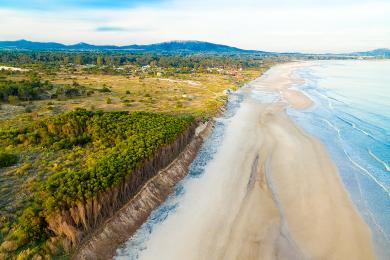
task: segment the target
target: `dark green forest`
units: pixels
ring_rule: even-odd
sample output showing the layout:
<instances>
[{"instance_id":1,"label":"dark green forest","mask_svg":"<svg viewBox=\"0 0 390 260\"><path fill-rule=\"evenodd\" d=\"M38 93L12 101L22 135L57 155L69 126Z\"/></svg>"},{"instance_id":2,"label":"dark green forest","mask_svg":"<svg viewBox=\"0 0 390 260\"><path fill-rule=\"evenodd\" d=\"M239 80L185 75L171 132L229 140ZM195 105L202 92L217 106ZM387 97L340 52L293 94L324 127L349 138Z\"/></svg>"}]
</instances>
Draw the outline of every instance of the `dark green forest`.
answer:
<instances>
[{"instance_id":1,"label":"dark green forest","mask_svg":"<svg viewBox=\"0 0 390 260\"><path fill-rule=\"evenodd\" d=\"M95 160L86 167L83 159L77 163L53 173L45 172L40 172L38 178L32 188L31 194L17 214L19 217L11 220L1 232L1 236L6 241L12 242L15 248L10 254L16 254L27 248L37 253L49 250L44 246L54 234L48 227L47 219L60 212L68 210L77 204L84 203L100 194L105 193L131 176L134 171L146 160L152 157L157 150L171 143L193 123L194 118L190 116L173 116L144 112L112 112L90 111L80 109L55 116L35 122L25 128L13 129L0 133L2 147L18 147L22 149L34 149L44 153L52 153L61 156L65 150L67 154L81 148L86 159L91 155ZM17 158L13 155L1 154L1 162L6 166L13 164ZM41 161L43 165L51 162ZM134 191L140 187L131 187Z\"/></svg>"},{"instance_id":2,"label":"dark green forest","mask_svg":"<svg viewBox=\"0 0 390 260\"><path fill-rule=\"evenodd\" d=\"M152 53L148 54L142 53L116 52L82 52L44 51L0 51L0 63L18 65L23 64L27 65L36 64L52 68L53 66L68 65L70 64L79 65L115 66L127 65L140 66L150 65L165 68L184 68L195 69L211 67L232 68L246 68L255 67L263 63L264 57L252 55L237 55L239 54L223 55L195 54L164 54Z\"/></svg>"}]
</instances>

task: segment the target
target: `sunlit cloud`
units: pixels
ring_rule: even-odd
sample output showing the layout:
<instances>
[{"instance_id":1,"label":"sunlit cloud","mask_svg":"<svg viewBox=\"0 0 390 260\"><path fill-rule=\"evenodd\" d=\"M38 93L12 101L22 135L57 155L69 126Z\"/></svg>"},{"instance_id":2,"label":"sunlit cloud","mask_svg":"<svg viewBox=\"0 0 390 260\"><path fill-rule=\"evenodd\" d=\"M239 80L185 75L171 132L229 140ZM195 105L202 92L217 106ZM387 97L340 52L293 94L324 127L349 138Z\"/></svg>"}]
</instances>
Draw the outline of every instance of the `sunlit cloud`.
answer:
<instances>
[{"instance_id":1,"label":"sunlit cloud","mask_svg":"<svg viewBox=\"0 0 390 260\"><path fill-rule=\"evenodd\" d=\"M0 0L0 6L10 8L20 9L27 10L43 10L70 9L111 9L126 8L135 7L141 5L147 5L156 4L164 2L164 0L11 0Z\"/></svg>"},{"instance_id":2,"label":"sunlit cloud","mask_svg":"<svg viewBox=\"0 0 390 260\"><path fill-rule=\"evenodd\" d=\"M280 0L275 2L246 0L236 1L176 0L159 2L141 1L134 1L132 6L125 6L113 8L98 6L85 7L89 1L84 1L83 9L76 4L69 4L61 11L26 9L3 6L0 0L0 40L13 40L23 38L36 41L56 41L66 43L87 42L95 44L113 44L120 45L152 43L173 40L201 40L231 45L242 48L272 51L338 52L373 49L390 46L390 2L361 0L328 1L324 3L306 0L302 1Z\"/></svg>"},{"instance_id":3,"label":"sunlit cloud","mask_svg":"<svg viewBox=\"0 0 390 260\"><path fill-rule=\"evenodd\" d=\"M126 31L126 29L121 27L104 26L101 26L96 28L96 31L101 32L117 32Z\"/></svg>"}]
</instances>

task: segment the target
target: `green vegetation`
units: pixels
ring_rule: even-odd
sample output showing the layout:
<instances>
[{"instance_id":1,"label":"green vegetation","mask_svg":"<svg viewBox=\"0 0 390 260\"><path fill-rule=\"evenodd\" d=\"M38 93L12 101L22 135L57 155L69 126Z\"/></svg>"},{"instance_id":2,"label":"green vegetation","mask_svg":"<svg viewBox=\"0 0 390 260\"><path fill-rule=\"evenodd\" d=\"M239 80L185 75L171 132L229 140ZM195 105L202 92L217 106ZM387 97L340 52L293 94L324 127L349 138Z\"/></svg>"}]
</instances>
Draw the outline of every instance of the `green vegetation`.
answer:
<instances>
[{"instance_id":1,"label":"green vegetation","mask_svg":"<svg viewBox=\"0 0 390 260\"><path fill-rule=\"evenodd\" d=\"M0 79L0 101L7 102L14 105L19 103L19 101L28 101L41 99L60 98L69 98L79 96L83 96L87 94L87 89L75 82L71 85L54 85L50 83L46 80L44 82L38 79L30 80L25 80L17 81Z\"/></svg>"},{"instance_id":2,"label":"green vegetation","mask_svg":"<svg viewBox=\"0 0 390 260\"><path fill-rule=\"evenodd\" d=\"M111 92L111 90L105 86L101 89L99 89L99 91L104 93L104 92L108 93L106 92Z\"/></svg>"},{"instance_id":3,"label":"green vegetation","mask_svg":"<svg viewBox=\"0 0 390 260\"><path fill-rule=\"evenodd\" d=\"M42 190L45 195L45 207L48 211L52 210L70 207L79 201L83 201L118 184L127 174L135 170L142 161L150 157L157 149L174 141L175 137L186 129L193 119L192 117L171 117L148 113L138 112L129 114L117 112L107 113L95 113L80 110L66 115L66 119L60 117L48 123L40 129L39 142L56 147L68 148L75 145L84 145L89 142L99 143L99 146L110 147L102 158L98 160L94 166L86 170L74 171L68 170L59 172L49 177ZM70 129L66 128L71 125Z\"/></svg>"},{"instance_id":4,"label":"green vegetation","mask_svg":"<svg viewBox=\"0 0 390 260\"><path fill-rule=\"evenodd\" d=\"M215 115L227 99L225 88L236 89L258 76L277 60L247 55L211 55L151 54L116 52L10 51L0 51L0 64L8 66L14 66L21 69L0 71L0 259L13 259L50 258L66 254L75 245L64 243L66 235L58 232L53 221L54 216L73 227L65 226L71 235L96 227L87 221L97 216L77 216L75 209L79 212L92 212L90 205L91 201L99 202L102 209L100 221L116 210L120 203L125 202L165 163L169 163L190 136L183 137L195 119L204 119ZM110 193L118 187L122 190L129 189L128 194ZM174 143L181 137L179 144Z\"/></svg>"},{"instance_id":5,"label":"green vegetation","mask_svg":"<svg viewBox=\"0 0 390 260\"><path fill-rule=\"evenodd\" d=\"M243 68L256 67L264 61L264 57L253 55L219 55L197 54L189 55L181 54L133 53L117 51L111 52L72 52L50 51L0 51L0 62L12 65L27 64L32 64L39 65L47 71L55 69L62 65L91 65L85 68L91 73L98 71L105 73L111 73L116 72L121 74L121 70L116 71L114 67L125 65L131 65L139 67L146 66L168 68L177 72L190 73L192 69L206 69L210 67L231 68Z\"/></svg>"},{"instance_id":6,"label":"green vegetation","mask_svg":"<svg viewBox=\"0 0 390 260\"><path fill-rule=\"evenodd\" d=\"M45 51L0 51L0 65L17 67L13 70L0 70L0 80L13 82L28 81L38 81L42 84L46 82L52 86L52 90L42 90L32 99L26 99L17 95L11 95L11 99L2 101L13 106L1 105L0 119L6 119L8 125L23 125L25 120L30 121L29 116L25 113L31 113L30 117L36 118L49 116L78 108L94 108L103 110L120 111L143 111L192 114L197 117L208 117L213 116L224 102L226 95L223 91L228 88L236 89L265 71L277 58L265 58L260 56L242 55L174 54L154 54L132 53L115 51L111 52L85 52ZM53 105L47 106L39 100L53 99ZM123 95L131 95L131 102L122 102ZM27 111L14 106L28 107ZM111 103L107 104L106 100L107 96L111 99Z\"/></svg>"},{"instance_id":7,"label":"green vegetation","mask_svg":"<svg viewBox=\"0 0 390 260\"><path fill-rule=\"evenodd\" d=\"M52 98L69 98L79 96L85 96L87 93L87 89L84 87L76 83L73 83L73 85L62 85L57 87L54 95L52 95Z\"/></svg>"},{"instance_id":8,"label":"green vegetation","mask_svg":"<svg viewBox=\"0 0 390 260\"><path fill-rule=\"evenodd\" d=\"M2 234L6 241L12 241L18 248L27 246L32 250L47 240L52 234L47 228L46 218L56 212L68 209L80 202L84 202L118 185L123 179L128 177L143 161L151 157L160 148L173 142L177 135L185 131L194 120L192 116L172 116L143 112L96 112L79 109L75 111L38 121L23 129L15 129L1 133L3 140L2 145L29 149L38 148L42 154L52 153L59 157L82 151L85 159L49 174L45 172L38 173L41 177L36 179L30 198L25 203L25 208L21 210L20 216L14 222L9 231ZM1 166L6 166L16 163L16 156L8 154L0 154ZM40 164L49 164L51 162L40 160ZM83 166L92 159L87 167Z\"/></svg>"},{"instance_id":9,"label":"green vegetation","mask_svg":"<svg viewBox=\"0 0 390 260\"><path fill-rule=\"evenodd\" d=\"M42 95L47 91L53 89L53 85L51 85L48 81L42 82L38 80L29 80L15 81L0 79L0 101L7 101L14 104L17 99L24 100L30 100L42 98Z\"/></svg>"},{"instance_id":10,"label":"green vegetation","mask_svg":"<svg viewBox=\"0 0 390 260\"><path fill-rule=\"evenodd\" d=\"M0 168L4 167L8 167L13 165L17 163L18 159L18 157L16 155L8 153L2 152L0 152Z\"/></svg>"}]
</instances>

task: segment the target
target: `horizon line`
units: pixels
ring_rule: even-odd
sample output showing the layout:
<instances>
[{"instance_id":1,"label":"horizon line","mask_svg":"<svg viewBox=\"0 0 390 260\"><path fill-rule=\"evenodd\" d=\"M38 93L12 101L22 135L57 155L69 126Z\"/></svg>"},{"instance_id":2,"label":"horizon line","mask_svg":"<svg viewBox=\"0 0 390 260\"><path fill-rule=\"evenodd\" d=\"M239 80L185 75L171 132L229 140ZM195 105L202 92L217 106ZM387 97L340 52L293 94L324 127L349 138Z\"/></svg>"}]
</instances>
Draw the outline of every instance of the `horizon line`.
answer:
<instances>
[{"instance_id":1,"label":"horizon line","mask_svg":"<svg viewBox=\"0 0 390 260\"><path fill-rule=\"evenodd\" d=\"M23 38L21 38L14 40L0 40L0 42L14 42L23 41L35 43L51 43L60 44L66 46L71 46L80 44L84 44L99 47L109 46L122 48L120 47L135 46L133 45L140 46L144 46L158 44L166 43L181 42L192 42L207 43L211 44L227 46L227 47L236 48L240 50L247 51L265 52L270 53L281 53L281 54L285 53L287 54L291 53L308 54L317 55L338 54L347 54L352 53L365 52L379 50L390 50L390 48L385 47L368 49L362 50L353 50L346 52L316 52L294 51L271 51L255 49L243 49L243 48L230 45L223 43L217 43L209 41L203 40L205 41L199 40L172 40L156 42L145 43L143 44L133 43L121 45L111 44L100 44L90 43L82 41L73 43L66 43L58 41L34 41Z\"/></svg>"}]
</instances>

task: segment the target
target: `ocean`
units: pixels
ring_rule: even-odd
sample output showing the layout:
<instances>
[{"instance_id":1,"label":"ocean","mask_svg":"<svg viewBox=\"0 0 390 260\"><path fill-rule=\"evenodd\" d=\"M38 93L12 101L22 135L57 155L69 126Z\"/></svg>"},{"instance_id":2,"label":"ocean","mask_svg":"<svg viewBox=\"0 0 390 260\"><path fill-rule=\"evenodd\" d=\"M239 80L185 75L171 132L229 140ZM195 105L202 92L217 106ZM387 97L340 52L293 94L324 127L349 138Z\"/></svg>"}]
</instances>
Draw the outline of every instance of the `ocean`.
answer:
<instances>
[{"instance_id":1,"label":"ocean","mask_svg":"<svg viewBox=\"0 0 390 260\"><path fill-rule=\"evenodd\" d=\"M350 60L348 61L330 61L318 62L311 66L301 68L295 72L295 77L302 78L305 82L293 87L302 91L314 101L314 106L305 110L288 109L288 113L294 121L308 132L322 141L338 168L343 182L359 212L371 229L376 253L379 259L390 259L390 60L384 60L378 61Z\"/></svg>"},{"instance_id":2,"label":"ocean","mask_svg":"<svg viewBox=\"0 0 390 260\"><path fill-rule=\"evenodd\" d=\"M303 79L305 83L300 83L292 87L302 91L314 101L314 105L310 109L302 110L288 109L287 113L297 124L309 133L318 138L326 147L339 170L342 181L357 209L371 229L378 259L390 259L390 120L390 61L324 61L300 68L296 71L294 76ZM161 224L171 219L182 205L186 193L193 193L197 186L203 187L196 192L197 196L213 191L213 187L207 185L210 172L205 173L205 168L213 159L217 153L228 128L246 96L244 96L245 87L230 95L225 115L215 121L215 127L190 167L189 173L182 181L177 184L175 191L161 206L154 210L149 218L127 242L118 249L115 259L137 259L147 250L148 244ZM277 102L281 100L277 94L252 88L248 85L252 97L262 103L268 103ZM267 73L261 77L267 77Z\"/></svg>"}]
</instances>

